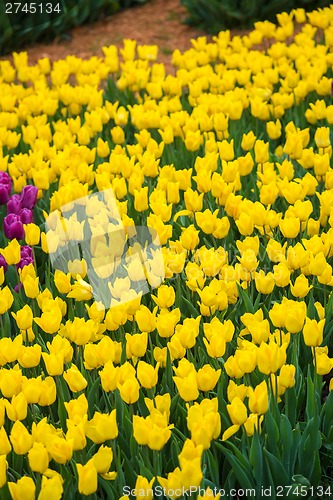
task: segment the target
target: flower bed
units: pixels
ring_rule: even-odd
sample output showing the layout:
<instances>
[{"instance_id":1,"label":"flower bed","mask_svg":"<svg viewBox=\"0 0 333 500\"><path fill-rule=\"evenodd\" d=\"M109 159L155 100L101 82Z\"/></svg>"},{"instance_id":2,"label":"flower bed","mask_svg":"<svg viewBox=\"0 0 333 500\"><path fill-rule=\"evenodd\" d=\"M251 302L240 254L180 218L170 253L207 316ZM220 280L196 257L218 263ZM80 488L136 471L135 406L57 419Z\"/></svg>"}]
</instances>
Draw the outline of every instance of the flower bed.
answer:
<instances>
[{"instance_id":1,"label":"flower bed","mask_svg":"<svg viewBox=\"0 0 333 500\"><path fill-rule=\"evenodd\" d=\"M185 53L173 52L176 75L167 74L157 59L157 46L139 46L127 39L119 56L115 47L103 47L104 57L84 61L72 56L51 65L47 59L39 59L37 66L29 66L25 53L14 54L14 64L0 61L0 118L2 154L0 158L0 198L3 221L0 264L0 393L0 498L28 499L117 498L223 498L262 498L331 497L332 430L333 398L331 391L332 341L333 172L331 163L333 8L307 14L300 10L278 16L278 25L260 21L248 36L230 38L230 32L222 32L209 43L204 37L192 41L193 48ZM265 54L252 48L266 37L275 39ZM294 20L304 24L288 46L284 41L294 34Z\"/></svg>"}]
</instances>

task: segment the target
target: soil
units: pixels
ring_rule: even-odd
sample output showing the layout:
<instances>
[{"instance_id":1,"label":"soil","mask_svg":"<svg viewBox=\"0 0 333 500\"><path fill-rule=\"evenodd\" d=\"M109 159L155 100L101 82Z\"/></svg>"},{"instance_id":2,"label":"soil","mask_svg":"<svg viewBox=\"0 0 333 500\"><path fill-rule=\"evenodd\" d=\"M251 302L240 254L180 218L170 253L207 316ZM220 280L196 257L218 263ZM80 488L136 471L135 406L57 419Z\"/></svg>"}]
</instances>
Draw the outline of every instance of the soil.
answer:
<instances>
[{"instance_id":1,"label":"soil","mask_svg":"<svg viewBox=\"0 0 333 500\"><path fill-rule=\"evenodd\" d=\"M92 24L80 26L70 31L67 35L68 40L60 37L49 44L42 43L23 49L28 52L29 64L35 64L39 58L47 57L52 61L64 58L68 55L75 55L83 59L93 56L103 56L101 46L115 45L121 47L123 38L137 40L138 44L159 45L158 61L164 63L167 70L171 70L171 54L177 48L182 52L191 47L191 39L206 35L199 29L189 26L184 23L187 16L187 10L180 4L180 0L149 0L147 3L129 8ZM0 59L10 59L12 56L4 56Z\"/></svg>"}]
</instances>

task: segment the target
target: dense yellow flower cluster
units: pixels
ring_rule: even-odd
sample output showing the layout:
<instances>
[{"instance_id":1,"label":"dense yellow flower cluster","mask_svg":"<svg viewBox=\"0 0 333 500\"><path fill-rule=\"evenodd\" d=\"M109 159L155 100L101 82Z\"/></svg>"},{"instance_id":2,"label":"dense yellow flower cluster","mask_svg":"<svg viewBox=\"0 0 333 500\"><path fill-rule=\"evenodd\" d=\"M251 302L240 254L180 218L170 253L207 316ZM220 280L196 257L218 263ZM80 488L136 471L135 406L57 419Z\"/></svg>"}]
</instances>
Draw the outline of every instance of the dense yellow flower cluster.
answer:
<instances>
[{"instance_id":1,"label":"dense yellow flower cluster","mask_svg":"<svg viewBox=\"0 0 333 500\"><path fill-rule=\"evenodd\" d=\"M25 238L2 238L0 268L0 488L14 499L64 499L96 494L95 498L128 498L125 486L136 489L136 498L153 498L153 485L163 487L168 498L178 498L191 487L205 486L205 498L219 498L210 487L235 483L226 441L241 443L252 461L254 446L270 446L273 418L279 426L282 413L296 433L306 391L320 411L321 378L333 369L330 334L332 329L333 243L333 183L331 126L333 122L331 98L333 51L333 8L327 8L307 14L301 9L278 15L278 25L259 21L250 35L230 37L230 32L222 32L209 43L204 36L192 41L192 48L183 54L176 50L172 57L176 74L166 74L164 66L157 62L157 46L137 46L135 41L125 40L119 55L115 46L103 47L104 56L81 60L73 55L52 64L45 58L30 66L26 53L13 54L13 63L0 60L0 170L13 179L11 197L2 208L3 218L27 184L39 188L33 222L24 219L24 214L10 210L12 234L21 229ZM162 247L162 267L142 249L142 268L131 260L134 250L129 248L123 275L111 281L133 226L147 226L157 234ZM70 230L75 242L82 242L89 229L91 262L84 257L68 259L66 272L52 268L48 259L67 244L61 235ZM65 221L58 215L76 201L103 190L112 190L116 198L105 207L92 197L85 207L85 220L79 220L75 213ZM89 265L94 268L100 280L110 279L111 309L94 300L94 286L88 280ZM311 480L318 471L304 472L301 457L286 473L289 482L297 472ZM332 439L332 424L322 417L316 433ZM155 290L145 295L134 291L135 284L146 278ZM266 38L274 40L265 53L254 48ZM22 264L22 248L32 247L32 256ZM307 419L312 415L309 401L306 407ZM295 22L303 24L295 35Z\"/></svg>"}]
</instances>

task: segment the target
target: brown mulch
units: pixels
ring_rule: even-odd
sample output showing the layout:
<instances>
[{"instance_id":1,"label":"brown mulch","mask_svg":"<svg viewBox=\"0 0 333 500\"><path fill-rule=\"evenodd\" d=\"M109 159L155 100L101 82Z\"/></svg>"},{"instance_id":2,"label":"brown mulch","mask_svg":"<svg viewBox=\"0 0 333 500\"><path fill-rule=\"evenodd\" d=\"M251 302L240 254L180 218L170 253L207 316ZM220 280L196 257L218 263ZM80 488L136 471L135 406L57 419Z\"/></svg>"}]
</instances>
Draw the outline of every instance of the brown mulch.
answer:
<instances>
[{"instance_id":1,"label":"brown mulch","mask_svg":"<svg viewBox=\"0 0 333 500\"><path fill-rule=\"evenodd\" d=\"M68 55L75 55L81 58L86 59L92 56L102 56L102 46L115 45L122 48L122 40L126 38L137 40L138 44L157 44L159 48L158 61L165 63L167 71L171 69L171 54L177 48L183 52L191 47L190 39L206 35L202 30L184 24L187 14L185 8L180 4L180 0L149 0L146 4L136 6L122 11L92 24L80 26L70 31L70 40L65 40L60 37L49 44L40 43L25 49L29 54L29 64L35 64L39 58L47 57L52 61L64 58ZM0 59L10 59L11 56L4 56Z\"/></svg>"}]
</instances>

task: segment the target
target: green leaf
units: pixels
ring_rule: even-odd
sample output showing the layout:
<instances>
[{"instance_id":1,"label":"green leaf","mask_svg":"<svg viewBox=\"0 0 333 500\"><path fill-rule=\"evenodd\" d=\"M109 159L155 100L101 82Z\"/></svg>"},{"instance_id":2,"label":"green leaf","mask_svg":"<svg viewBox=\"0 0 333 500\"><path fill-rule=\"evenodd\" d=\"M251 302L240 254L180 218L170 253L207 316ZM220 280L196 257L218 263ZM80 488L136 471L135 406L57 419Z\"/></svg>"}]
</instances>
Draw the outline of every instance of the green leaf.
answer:
<instances>
[{"instance_id":1,"label":"green leaf","mask_svg":"<svg viewBox=\"0 0 333 500\"><path fill-rule=\"evenodd\" d=\"M330 392L324 404L323 404L320 416L322 421L322 428L325 435L328 436L329 432L329 429L332 427L333 423L333 393L331 390Z\"/></svg>"},{"instance_id":2,"label":"green leaf","mask_svg":"<svg viewBox=\"0 0 333 500\"><path fill-rule=\"evenodd\" d=\"M295 467L296 462L299 448L302 437L301 432L299 428L292 430L293 439L292 444L292 446L290 452L290 470L293 471Z\"/></svg>"},{"instance_id":3,"label":"green leaf","mask_svg":"<svg viewBox=\"0 0 333 500\"><path fill-rule=\"evenodd\" d=\"M262 446L260 442L258 432L255 432L253 436L249 454L249 460L251 465L253 469L254 479L255 477L257 487L261 487L262 483L263 461Z\"/></svg>"},{"instance_id":4,"label":"green leaf","mask_svg":"<svg viewBox=\"0 0 333 500\"><path fill-rule=\"evenodd\" d=\"M308 479L303 476L304 475L298 474L296 474L292 476L292 481L293 479L294 483L307 486L308 487L312 486L311 485Z\"/></svg>"},{"instance_id":5,"label":"green leaf","mask_svg":"<svg viewBox=\"0 0 333 500\"><path fill-rule=\"evenodd\" d=\"M214 443L226 457L230 464L239 482L242 486L242 488L254 488L255 486L252 470L250 463L242 454L234 444L230 442L222 444L218 443ZM227 446L231 448L231 450L228 450Z\"/></svg>"},{"instance_id":6,"label":"green leaf","mask_svg":"<svg viewBox=\"0 0 333 500\"><path fill-rule=\"evenodd\" d=\"M101 382L100 379L99 374L93 384L89 390L87 398L88 402L88 407L92 410L99 399L99 390Z\"/></svg>"},{"instance_id":7,"label":"green leaf","mask_svg":"<svg viewBox=\"0 0 333 500\"><path fill-rule=\"evenodd\" d=\"M181 301L187 305L187 311L189 311L189 315L187 316L192 317L192 316L197 317L198 315L198 309L187 299L183 296L182 297Z\"/></svg>"},{"instance_id":8,"label":"green leaf","mask_svg":"<svg viewBox=\"0 0 333 500\"><path fill-rule=\"evenodd\" d=\"M283 450L282 459L282 463L289 476L291 473L291 451L293 444L293 440L292 427L289 420L287 416L282 414L281 416L280 429L280 438Z\"/></svg>"},{"instance_id":9,"label":"green leaf","mask_svg":"<svg viewBox=\"0 0 333 500\"><path fill-rule=\"evenodd\" d=\"M274 481L274 485L287 486L289 483L289 478L287 472L278 458L267 450L268 449L263 448L263 451L266 458Z\"/></svg>"},{"instance_id":10,"label":"green leaf","mask_svg":"<svg viewBox=\"0 0 333 500\"><path fill-rule=\"evenodd\" d=\"M310 366L308 366L307 378L306 379L307 390L306 413L308 420L314 417L318 417L320 403L319 399L320 395L317 393L316 388L311 376Z\"/></svg>"},{"instance_id":11,"label":"green leaf","mask_svg":"<svg viewBox=\"0 0 333 500\"><path fill-rule=\"evenodd\" d=\"M219 469L218 462L216 458L210 450L206 450L205 452L205 456L207 459L208 465L208 469L212 478L215 483L215 485L219 485Z\"/></svg>"},{"instance_id":12,"label":"green leaf","mask_svg":"<svg viewBox=\"0 0 333 500\"><path fill-rule=\"evenodd\" d=\"M140 469L140 475L144 476L145 477L150 481L154 476L151 470L148 468L140 461L139 467Z\"/></svg>"},{"instance_id":13,"label":"green leaf","mask_svg":"<svg viewBox=\"0 0 333 500\"><path fill-rule=\"evenodd\" d=\"M294 426L296 421L296 407L297 399L295 386L287 389L284 396L286 417L290 422L292 426Z\"/></svg>"},{"instance_id":14,"label":"green leaf","mask_svg":"<svg viewBox=\"0 0 333 500\"><path fill-rule=\"evenodd\" d=\"M274 453L275 456L279 456L279 450L277 445L280 439L280 435L278 426L271 412L272 411L270 411L265 414L265 424L267 432L267 446L270 452Z\"/></svg>"},{"instance_id":15,"label":"green leaf","mask_svg":"<svg viewBox=\"0 0 333 500\"><path fill-rule=\"evenodd\" d=\"M300 469L305 476L310 480L311 484L314 484L311 480L313 474L315 470L316 464L319 458L319 451L322 442L319 430L319 418L317 414L308 422L306 427L303 433L298 452L298 456Z\"/></svg>"},{"instance_id":16,"label":"green leaf","mask_svg":"<svg viewBox=\"0 0 333 500\"><path fill-rule=\"evenodd\" d=\"M255 301L254 306L254 310L256 311L258 310L261 298L261 293L259 292Z\"/></svg>"},{"instance_id":17,"label":"green leaf","mask_svg":"<svg viewBox=\"0 0 333 500\"><path fill-rule=\"evenodd\" d=\"M266 483L269 489L268 494L269 492L269 498L273 500L276 500L276 489L274 486L274 481L271 470L269 465L268 460L263 460L264 471L264 475L265 479L267 477Z\"/></svg>"},{"instance_id":18,"label":"green leaf","mask_svg":"<svg viewBox=\"0 0 333 500\"><path fill-rule=\"evenodd\" d=\"M246 312L254 314L255 310L253 305L246 291L238 284L237 285L238 291L241 298L244 304Z\"/></svg>"},{"instance_id":19,"label":"green leaf","mask_svg":"<svg viewBox=\"0 0 333 500\"><path fill-rule=\"evenodd\" d=\"M64 404L64 403L60 397L58 399L58 406L57 404L59 420L62 428L64 429L66 428L66 424L67 414Z\"/></svg>"},{"instance_id":20,"label":"green leaf","mask_svg":"<svg viewBox=\"0 0 333 500\"><path fill-rule=\"evenodd\" d=\"M101 488L102 489L103 489L107 496L107 499L110 500L115 500L115 498L113 490L109 482L109 481L106 480L99 476L98 478L98 482Z\"/></svg>"}]
</instances>

